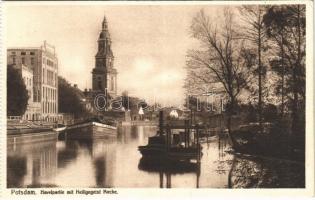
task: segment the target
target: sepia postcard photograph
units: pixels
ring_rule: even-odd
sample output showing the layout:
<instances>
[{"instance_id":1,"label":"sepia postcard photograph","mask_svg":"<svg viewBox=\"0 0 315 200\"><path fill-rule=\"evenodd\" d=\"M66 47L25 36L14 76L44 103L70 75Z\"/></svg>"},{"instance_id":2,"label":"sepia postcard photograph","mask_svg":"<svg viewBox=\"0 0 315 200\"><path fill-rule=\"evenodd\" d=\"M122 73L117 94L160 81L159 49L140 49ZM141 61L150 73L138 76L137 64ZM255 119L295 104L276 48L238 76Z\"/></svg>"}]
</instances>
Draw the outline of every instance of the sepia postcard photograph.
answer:
<instances>
[{"instance_id":1,"label":"sepia postcard photograph","mask_svg":"<svg viewBox=\"0 0 315 200\"><path fill-rule=\"evenodd\" d=\"M285 194L294 193L312 196L314 191L313 62L313 1L215 2L25 2L2 2L1 51L1 124L2 128L1 149L1 191L12 197L66 195L98 195L98 199L104 195L124 193L124 189L135 188L156 193L178 189L186 189L211 195L210 191L241 191L236 189L272 189L268 193L275 191Z\"/></svg>"}]
</instances>

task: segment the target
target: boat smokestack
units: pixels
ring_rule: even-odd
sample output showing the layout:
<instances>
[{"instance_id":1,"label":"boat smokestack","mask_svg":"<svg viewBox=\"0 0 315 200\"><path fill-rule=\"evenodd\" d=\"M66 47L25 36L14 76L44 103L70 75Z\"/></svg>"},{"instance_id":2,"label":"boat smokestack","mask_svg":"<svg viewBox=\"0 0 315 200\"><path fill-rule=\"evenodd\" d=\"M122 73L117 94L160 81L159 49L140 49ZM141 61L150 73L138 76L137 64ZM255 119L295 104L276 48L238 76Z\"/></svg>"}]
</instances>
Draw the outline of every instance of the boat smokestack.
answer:
<instances>
[{"instance_id":1,"label":"boat smokestack","mask_svg":"<svg viewBox=\"0 0 315 200\"><path fill-rule=\"evenodd\" d=\"M161 109L159 112L159 135L162 136L163 134L163 112Z\"/></svg>"}]
</instances>

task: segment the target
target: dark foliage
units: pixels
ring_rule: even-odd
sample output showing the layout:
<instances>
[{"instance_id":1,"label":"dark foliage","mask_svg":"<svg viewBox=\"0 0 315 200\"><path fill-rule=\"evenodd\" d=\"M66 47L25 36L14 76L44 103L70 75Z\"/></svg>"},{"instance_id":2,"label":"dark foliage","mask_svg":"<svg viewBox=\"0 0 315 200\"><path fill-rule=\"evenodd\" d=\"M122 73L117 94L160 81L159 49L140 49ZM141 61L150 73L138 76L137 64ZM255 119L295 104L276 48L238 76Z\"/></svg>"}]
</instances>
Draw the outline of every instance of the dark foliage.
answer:
<instances>
[{"instance_id":1,"label":"dark foliage","mask_svg":"<svg viewBox=\"0 0 315 200\"><path fill-rule=\"evenodd\" d=\"M299 135L305 124L305 44L306 40L305 39L306 28L305 5L298 5L276 6L271 6L264 16L264 20L268 36L275 44L276 53L274 58L270 63L272 68L281 78L281 84L274 87L278 95L282 95L284 100L282 100L282 107L286 107L291 112L292 124L292 132Z\"/></svg>"},{"instance_id":2,"label":"dark foliage","mask_svg":"<svg viewBox=\"0 0 315 200\"><path fill-rule=\"evenodd\" d=\"M77 88L72 87L64 78L60 77L58 77L58 92L59 112L62 113L69 113L74 114L75 117L79 117L83 115L87 112L84 106L81 101L80 97L78 93Z\"/></svg>"},{"instance_id":3,"label":"dark foliage","mask_svg":"<svg viewBox=\"0 0 315 200\"><path fill-rule=\"evenodd\" d=\"M7 115L10 116L20 116L24 114L27 108L29 96L28 97L28 92L25 85L24 81L23 81L21 72L13 66L9 65L7 68Z\"/></svg>"}]
</instances>

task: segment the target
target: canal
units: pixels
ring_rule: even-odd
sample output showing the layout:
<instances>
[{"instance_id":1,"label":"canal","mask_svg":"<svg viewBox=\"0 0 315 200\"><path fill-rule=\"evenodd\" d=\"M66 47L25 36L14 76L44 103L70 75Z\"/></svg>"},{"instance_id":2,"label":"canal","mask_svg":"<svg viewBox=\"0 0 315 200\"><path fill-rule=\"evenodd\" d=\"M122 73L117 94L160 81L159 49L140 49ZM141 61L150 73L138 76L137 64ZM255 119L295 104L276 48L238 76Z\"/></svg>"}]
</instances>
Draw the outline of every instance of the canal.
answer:
<instances>
[{"instance_id":1,"label":"canal","mask_svg":"<svg viewBox=\"0 0 315 200\"><path fill-rule=\"evenodd\" d=\"M117 138L88 141L70 141L64 140L44 142L34 144L12 145L7 146L7 184L8 188L17 187L112 187L118 188L133 187L144 187L159 188L163 187L182 188L226 188L231 187L235 188L250 187L304 187L304 165L299 163L270 159L236 155L228 153L231 149L226 140L220 140L216 137L211 138L206 142L202 143L203 149L200 167L183 166L170 168L156 164L150 164L142 162L141 155L136 148L140 145L146 145L148 137L156 133L156 127L133 126L135 127L119 127Z\"/></svg>"}]
</instances>

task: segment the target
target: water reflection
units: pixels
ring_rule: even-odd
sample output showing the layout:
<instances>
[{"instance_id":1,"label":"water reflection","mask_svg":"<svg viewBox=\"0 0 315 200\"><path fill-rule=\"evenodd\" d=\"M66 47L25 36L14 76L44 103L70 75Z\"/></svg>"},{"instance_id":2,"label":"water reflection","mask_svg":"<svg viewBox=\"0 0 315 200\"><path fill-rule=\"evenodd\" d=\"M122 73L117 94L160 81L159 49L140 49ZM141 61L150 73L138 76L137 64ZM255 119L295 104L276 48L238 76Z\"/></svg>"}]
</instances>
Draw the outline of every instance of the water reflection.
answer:
<instances>
[{"instance_id":1,"label":"water reflection","mask_svg":"<svg viewBox=\"0 0 315 200\"><path fill-rule=\"evenodd\" d=\"M17 147L10 145L8 146L7 155L8 153L7 161L8 165L7 176L7 187L39 187L43 186L47 187L55 185L44 181L56 175L57 169L56 141L51 141L49 142L42 142L35 145L33 144L21 145Z\"/></svg>"},{"instance_id":2,"label":"water reflection","mask_svg":"<svg viewBox=\"0 0 315 200\"><path fill-rule=\"evenodd\" d=\"M146 145L148 137L152 136L157 132L155 127L147 127L135 126L133 127L119 127L118 130L117 138L113 139L81 140L69 140L55 141L26 145L8 146L8 187L103 187L151 187L155 188L162 187L184 187L188 188L209 187L222 188L228 185L228 172L231 166L227 161L232 160L233 156L224 152L230 147L225 141L219 141L215 138L209 139L209 143L203 143L203 155L200 164L193 163L185 165L173 163L157 163L142 159L140 154L136 148L140 145Z\"/></svg>"},{"instance_id":3,"label":"water reflection","mask_svg":"<svg viewBox=\"0 0 315 200\"><path fill-rule=\"evenodd\" d=\"M17 187L130 187L142 187L167 188L174 187L197 188L201 187L212 188L223 188L227 187L234 188L271 187L285 187L292 188L305 186L305 168L303 164L283 160L231 154L226 152L231 148L225 138L221 140L216 137L208 138L208 142L202 143L203 153L200 164L192 163L188 164L168 163L143 159L137 149L138 145L146 145L148 137L153 136L156 132L156 128L142 127L119 127L117 137L113 139L83 140L69 140L41 142L35 144L7 145L7 184L8 188Z\"/></svg>"},{"instance_id":4,"label":"water reflection","mask_svg":"<svg viewBox=\"0 0 315 200\"><path fill-rule=\"evenodd\" d=\"M200 163L182 162L176 162L157 160L142 158L141 158L139 162L138 168L141 170L149 172L153 174L159 174L160 188L171 188L171 183L172 175L180 174L191 173L196 175L196 186L194 187L199 187L200 165ZM164 176L166 177L165 182L164 184Z\"/></svg>"}]
</instances>

